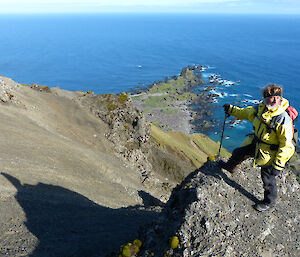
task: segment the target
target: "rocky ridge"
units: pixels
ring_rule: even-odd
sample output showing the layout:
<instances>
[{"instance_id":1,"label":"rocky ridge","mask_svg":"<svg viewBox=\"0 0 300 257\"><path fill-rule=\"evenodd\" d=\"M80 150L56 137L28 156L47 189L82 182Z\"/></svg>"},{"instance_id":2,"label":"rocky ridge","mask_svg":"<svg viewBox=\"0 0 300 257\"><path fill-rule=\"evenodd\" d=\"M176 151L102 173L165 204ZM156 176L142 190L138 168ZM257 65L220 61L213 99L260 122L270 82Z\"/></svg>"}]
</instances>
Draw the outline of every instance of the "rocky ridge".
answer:
<instances>
[{"instance_id":1,"label":"rocky ridge","mask_svg":"<svg viewBox=\"0 0 300 257\"><path fill-rule=\"evenodd\" d=\"M268 212L260 213L253 209L252 205L263 198L263 191L259 168L251 168L251 159L241 165L236 173L232 175L218 167L215 162L208 162L202 167L191 174L179 185L175 188L158 221L141 229L141 236L144 240L144 249L139 256L170 256L176 257L209 256L260 256L264 257L271 256L299 256L300 217L299 212L300 207L299 192L299 185L294 174L285 169L278 177L279 198L276 207ZM179 247L172 249L170 245L170 239L176 235L179 239Z\"/></svg>"}]
</instances>

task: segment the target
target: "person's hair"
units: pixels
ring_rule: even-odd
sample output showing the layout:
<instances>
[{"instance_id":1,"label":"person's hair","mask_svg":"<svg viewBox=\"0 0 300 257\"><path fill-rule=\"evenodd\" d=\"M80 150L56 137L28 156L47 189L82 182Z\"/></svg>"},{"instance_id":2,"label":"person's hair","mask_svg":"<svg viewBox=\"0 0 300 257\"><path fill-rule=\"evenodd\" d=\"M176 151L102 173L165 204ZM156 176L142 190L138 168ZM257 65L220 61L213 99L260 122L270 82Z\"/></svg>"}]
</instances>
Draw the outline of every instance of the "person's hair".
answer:
<instances>
[{"instance_id":1,"label":"person's hair","mask_svg":"<svg viewBox=\"0 0 300 257\"><path fill-rule=\"evenodd\" d=\"M270 84L268 85L262 89L263 96L264 98L272 96L281 96L282 98L283 94L283 90L282 86L275 84Z\"/></svg>"}]
</instances>

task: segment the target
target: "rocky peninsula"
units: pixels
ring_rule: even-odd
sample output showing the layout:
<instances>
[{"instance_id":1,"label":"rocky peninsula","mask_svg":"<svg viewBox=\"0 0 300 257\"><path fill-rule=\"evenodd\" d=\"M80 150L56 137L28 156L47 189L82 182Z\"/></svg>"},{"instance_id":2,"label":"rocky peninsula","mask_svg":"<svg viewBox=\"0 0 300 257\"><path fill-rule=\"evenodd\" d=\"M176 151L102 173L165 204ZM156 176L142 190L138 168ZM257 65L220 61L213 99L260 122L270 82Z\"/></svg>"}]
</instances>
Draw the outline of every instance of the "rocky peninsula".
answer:
<instances>
[{"instance_id":1,"label":"rocky peninsula","mask_svg":"<svg viewBox=\"0 0 300 257\"><path fill-rule=\"evenodd\" d=\"M216 120L212 118L212 106L211 104L216 96L210 93L207 89L203 89L201 93L198 93L193 89L206 86L201 73L195 73L195 71L202 71L202 66L188 66L190 67L183 68L179 76L174 76L171 78L167 78L162 82L157 82L153 84L147 89L138 94L132 95L133 105L142 112L148 122L151 122L160 128L165 131L171 130L178 131L185 133L191 133L195 131L200 131L204 132L208 130L213 126L216 125Z\"/></svg>"}]
</instances>

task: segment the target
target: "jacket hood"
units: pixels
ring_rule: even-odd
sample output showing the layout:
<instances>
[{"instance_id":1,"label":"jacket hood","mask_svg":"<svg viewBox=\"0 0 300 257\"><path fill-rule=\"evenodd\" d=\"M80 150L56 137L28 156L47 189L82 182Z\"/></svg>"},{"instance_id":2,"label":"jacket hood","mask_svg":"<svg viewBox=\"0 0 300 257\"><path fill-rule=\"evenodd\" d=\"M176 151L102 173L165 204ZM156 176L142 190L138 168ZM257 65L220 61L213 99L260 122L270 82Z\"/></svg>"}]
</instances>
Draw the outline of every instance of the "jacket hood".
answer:
<instances>
[{"instance_id":1,"label":"jacket hood","mask_svg":"<svg viewBox=\"0 0 300 257\"><path fill-rule=\"evenodd\" d=\"M268 117L272 117L277 116L284 112L289 106L289 101L287 99L283 98L282 97L282 101L279 107L274 110L268 110L262 114L262 116L264 119L268 119ZM266 108L265 104L263 102L264 107Z\"/></svg>"}]
</instances>

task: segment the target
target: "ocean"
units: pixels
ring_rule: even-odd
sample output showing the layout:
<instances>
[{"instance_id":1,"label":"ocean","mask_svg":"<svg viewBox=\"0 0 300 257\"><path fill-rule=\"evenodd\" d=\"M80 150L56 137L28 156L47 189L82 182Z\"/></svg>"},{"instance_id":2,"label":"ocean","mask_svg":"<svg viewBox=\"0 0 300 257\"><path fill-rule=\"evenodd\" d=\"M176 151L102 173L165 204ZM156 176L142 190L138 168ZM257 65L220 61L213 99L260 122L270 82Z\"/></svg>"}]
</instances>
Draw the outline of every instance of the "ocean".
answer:
<instances>
[{"instance_id":1,"label":"ocean","mask_svg":"<svg viewBox=\"0 0 300 257\"><path fill-rule=\"evenodd\" d=\"M300 15L225 15L191 14L63 14L53 15L0 15L1 36L0 47L0 75L9 77L18 82L28 84L34 83L71 90L91 90L98 94L105 93L118 93L140 87L147 87L155 81L163 80L168 76L178 75L183 67L198 64L208 66L202 75L208 80L211 75L217 74L222 80L236 82L234 85L222 84L215 89L215 93L223 93L213 105L214 115L221 124L206 134L215 140L220 140L220 132L224 117L222 106L225 103L232 103L242 106L251 104L262 97L260 89L268 83L276 83L284 86L284 96L289 99L291 105L300 110L299 92L300 74ZM242 142L245 134L251 131L251 123L243 122L236 126L225 128L224 146L231 150Z\"/></svg>"}]
</instances>

